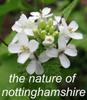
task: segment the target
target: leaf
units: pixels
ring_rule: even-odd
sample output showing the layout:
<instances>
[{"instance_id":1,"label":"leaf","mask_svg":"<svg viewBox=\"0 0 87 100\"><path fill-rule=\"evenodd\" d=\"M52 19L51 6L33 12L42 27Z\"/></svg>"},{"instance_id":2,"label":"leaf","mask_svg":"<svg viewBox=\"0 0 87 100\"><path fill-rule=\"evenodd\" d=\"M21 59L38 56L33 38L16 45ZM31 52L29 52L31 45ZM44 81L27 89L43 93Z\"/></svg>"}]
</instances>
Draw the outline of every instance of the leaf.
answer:
<instances>
[{"instance_id":1,"label":"leaf","mask_svg":"<svg viewBox=\"0 0 87 100\"><path fill-rule=\"evenodd\" d=\"M74 0L70 3L72 4L68 4L70 5L62 11L64 12L61 13L62 17L63 15L66 20L67 20L67 19L70 15L71 13L78 3L79 0Z\"/></svg>"},{"instance_id":2,"label":"leaf","mask_svg":"<svg viewBox=\"0 0 87 100\"><path fill-rule=\"evenodd\" d=\"M0 15L3 15L9 12L16 10L26 10L27 8L23 5L22 0L18 0L16 1L14 0L10 0L4 4L0 6Z\"/></svg>"},{"instance_id":3,"label":"leaf","mask_svg":"<svg viewBox=\"0 0 87 100\"><path fill-rule=\"evenodd\" d=\"M55 0L42 0L43 2L43 3L47 4L51 4L57 1Z\"/></svg>"}]
</instances>

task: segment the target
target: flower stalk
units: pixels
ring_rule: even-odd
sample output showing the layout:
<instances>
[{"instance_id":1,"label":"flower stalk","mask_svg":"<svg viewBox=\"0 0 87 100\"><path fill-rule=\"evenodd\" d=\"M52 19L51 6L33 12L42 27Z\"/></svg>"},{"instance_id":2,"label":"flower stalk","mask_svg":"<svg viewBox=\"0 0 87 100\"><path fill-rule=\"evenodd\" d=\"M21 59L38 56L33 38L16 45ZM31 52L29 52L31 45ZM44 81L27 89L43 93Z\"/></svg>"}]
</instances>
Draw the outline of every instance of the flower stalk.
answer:
<instances>
[{"instance_id":1,"label":"flower stalk","mask_svg":"<svg viewBox=\"0 0 87 100\"><path fill-rule=\"evenodd\" d=\"M0 36L0 40L7 48L8 46L8 45Z\"/></svg>"}]
</instances>

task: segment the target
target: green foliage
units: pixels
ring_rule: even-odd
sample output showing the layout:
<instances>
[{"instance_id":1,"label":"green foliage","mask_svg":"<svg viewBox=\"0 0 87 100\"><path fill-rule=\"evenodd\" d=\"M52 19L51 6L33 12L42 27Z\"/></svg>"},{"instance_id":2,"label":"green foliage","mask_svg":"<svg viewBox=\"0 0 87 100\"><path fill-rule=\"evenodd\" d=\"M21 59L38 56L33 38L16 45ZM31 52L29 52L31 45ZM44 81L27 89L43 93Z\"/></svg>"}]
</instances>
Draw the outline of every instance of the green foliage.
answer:
<instances>
[{"instance_id":1,"label":"green foliage","mask_svg":"<svg viewBox=\"0 0 87 100\"><path fill-rule=\"evenodd\" d=\"M56 2L56 0L41 0L46 4L51 4Z\"/></svg>"},{"instance_id":2,"label":"green foliage","mask_svg":"<svg viewBox=\"0 0 87 100\"><path fill-rule=\"evenodd\" d=\"M66 20L67 20L67 19L70 15L72 11L76 6L77 5L79 0L74 0L70 3L72 4L69 4L69 6L65 8L63 12L60 14L64 16Z\"/></svg>"},{"instance_id":3,"label":"green foliage","mask_svg":"<svg viewBox=\"0 0 87 100\"><path fill-rule=\"evenodd\" d=\"M18 1L12 0L8 0L6 3L0 6L0 15L5 15L5 14L10 12L13 11L21 10L22 11L28 11L32 8L31 7L30 5L26 5L26 3L23 3L23 0L16 0Z\"/></svg>"}]
</instances>

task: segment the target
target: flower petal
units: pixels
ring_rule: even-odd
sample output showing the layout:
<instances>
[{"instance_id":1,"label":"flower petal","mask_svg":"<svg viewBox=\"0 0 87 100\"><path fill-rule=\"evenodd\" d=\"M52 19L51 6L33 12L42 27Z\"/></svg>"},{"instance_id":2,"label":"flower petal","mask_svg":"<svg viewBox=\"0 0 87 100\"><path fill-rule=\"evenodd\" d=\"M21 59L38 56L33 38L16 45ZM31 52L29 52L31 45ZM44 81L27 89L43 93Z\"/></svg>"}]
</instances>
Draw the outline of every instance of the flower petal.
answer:
<instances>
[{"instance_id":1,"label":"flower petal","mask_svg":"<svg viewBox=\"0 0 87 100\"><path fill-rule=\"evenodd\" d=\"M59 36L58 43L58 47L59 49L63 49L66 48L66 44L68 43L69 39L69 38L66 34L62 34Z\"/></svg>"},{"instance_id":2,"label":"flower petal","mask_svg":"<svg viewBox=\"0 0 87 100\"><path fill-rule=\"evenodd\" d=\"M45 15L45 19L46 18L53 16L53 13L47 15Z\"/></svg>"},{"instance_id":3,"label":"flower petal","mask_svg":"<svg viewBox=\"0 0 87 100\"><path fill-rule=\"evenodd\" d=\"M34 16L30 16L28 20L35 22L36 19L37 21L38 17Z\"/></svg>"},{"instance_id":4,"label":"flower petal","mask_svg":"<svg viewBox=\"0 0 87 100\"><path fill-rule=\"evenodd\" d=\"M34 18L36 17L33 17L32 20L30 17L27 21L28 26L25 28L30 29L32 30L37 28L37 23L33 21L35 21L35 19L33 19Z\"/></svg>"},{"instance_id":5,"label":"flower petal","mask_svg":"<svg viewBox=\"0 0 87 100\"><path fill-rule=\"evenodd\" d=\"M20 44L21 45L28 46L28 37L23 33L18 33L18 40Z\"/></svg>"},{"instance_id":6,"label":"flower petal","mask_svg":"<svg viewBox=\"0 0 87 100\"><path fill-rule=\"evenodd\" d=\"M38 48L39 44L36 40L31 40L28 45L31 52L35 52Z\"/></svg>"},{"instance_id":7,"label":"flower petal","mask_svg":"<svg viewBox=\"0 0 87 100\"><path fill-rule=\"evenodd\" d=\"M20 53L20 45L18 44L10 44L8 47L8 51L11 53Z\"/></svg>"},{"instance_id":8,"label":"flower petal","mask_svg":"<svg viewBox=\"0 0 87 100\"><path fill-rule=\"evenodd\" d=\"M58 50L55 48L50 48L46 50L46 55L51 58L52 57L58 57Z\"/></svg>"},{"instance_id":9,"label":"flower petal","mask_svg":"<svg viewBox=\"0 0 87 100\"><path fill-rule=\"evenodd\" d=\"M70 30L71 28L74 33L78 28L79 27L77 23L74 21L73 21L69 24L68 28L69 26Z\"/></svg>"},{"instance_id":10,"label":"flower petal","mask_svg":"<svg viewBox=\"0 0 87 100\"><path fill-rule=\"evenodd\" d=\"M25 14L21 14L19 21L23 22L28 20L27 19L27 18Z\"/></svg>"},{"instance_id":11,"label":"flower petal","mask_svg":"<svg viewBox=\"0 0 87 100\"><path fill-rule=\"evenodd\" d=\"M22 32L22 27L27 21L27 17L23 14L19 17L21 18L17 21L15 23L12 27L12 30L18 32Z\"/></svg>"},{"instance_id":12,"label":"flower petal","mask_svg":"<svg viewBox=\"0 0 87 100\"><path fill-rule=\"evenodd\" d=\"M65 28L66 29L67 28L67 24L65 18L62 18L61 22L62 21L61 25L62 24Z\"/></svg>"},{"instance_id":13,"label":"flower petal","mask_svg":"<svg viewBox=\"0 0 87 100\"><path fill-rule=\"evenodd\" d=\"M33 74L35 72L36 68L36 60L32 60L27 67L26 70L29 74Z\"/></svg>"},{"instance_id":14,"label":"flower petal","mask_svg":"<svg viewBox=\"0 0 87 100\"><path fill-rule=\"evenodd\" d=\"M68 36L74 39L83 39L83 35L81 33L73 32L75 33L71 33L67 34Z\"/></svg>"},{"instance_id":15,"label":"flower petal","mask_svg":"<svg viewBox=\"0 0 87 100\"><path fill-rule=\"evenodd\" d=\"M35 73L38 75L40 75L44 73L44 71L43 67L40 62L41 61L36 61L36 68Z\"/></svg>"},{"instance_id":16,"label":"flower petal","mask_svg":"<svg viewBox=\"0 0 87 100\"><path fill-rule=\"evenodd\" d=\"M43 16L44 15L48 15L51 11L51 9L47 7L45 7L42 11Z\"/></svg>"},{"instance_id":17,"label":"flower petal","mask_svg":"<svg viewBox=\"0 0 87 100\"><path fill-rule=\"evenodd\" d=\"M22 31L21 25L17 20L13 26L12 25L12 30L18 32L18 33Z\"/></svg>"},{"instance_id":18,"label":"flower petal","mask_svg":"<svg viewBox=\"0 0 87 100\"><path fill-rule=\"evenodd\" d=\"M55 16L55 19L58 24L61 20L61 16Z\"/></svg>"},{"instance_id":19,"label":"flower petal","mask_svg":"<svg viewBox=\"0 0 87 100\"><path fill-rule=\"evenodd\" d=\"M68 58L63 54L60 54L59 57L61 65L65 68L68 68L70 66L70 62Z\"/></svg>"},{"instance_id":20,"label":"flower petal","mask_svg":"<svg viewBox=\"0 0 87 100\"><path fill-rule=\"evenodd\" d=\"M77 51L75 46L70 44L69 44L65 50L64 53L70 56L77 56Z\"/></svg>"},{"instance_id":21,"label":"flower petal","mask_svg":"<svg viewBox=\"0 0 87 100\"><path fill-rule=\"evenodd\" d=\"M51 58L46 55L46 51L45 51L41 53L39 57L40 62L42 63L46 62Z\"/></svg>"},{"instance_id":22,"label":"flower petal","mask_svg":"<svg viewBox=\"0 0 87 100\"><path fill-rule=\"evenodd\" d=\"M32 29L25 29L24 31L26 35L33 36L34 36Z\"/></svg>"},{"instance_id":23,"label":"flower petal","mask_svg":"<svg viewBox=\"0 0 87 100\"><path fill-rule=\"evenodd\" d=\"M26 52L24 52L18 55L18 57L17 62L21 64L24 64L30 56L30 53Z\"/></svg>"},{"instance_id":24,"label":"flower petal","mask_svg":"<svg viewBox=\"0 0 87 100\"><path fill-rule=\"evenodd\" d=\"M33 16L40 17L40 13L38 12L31 12L30 14Z\"/></svg>"}]
</instances>

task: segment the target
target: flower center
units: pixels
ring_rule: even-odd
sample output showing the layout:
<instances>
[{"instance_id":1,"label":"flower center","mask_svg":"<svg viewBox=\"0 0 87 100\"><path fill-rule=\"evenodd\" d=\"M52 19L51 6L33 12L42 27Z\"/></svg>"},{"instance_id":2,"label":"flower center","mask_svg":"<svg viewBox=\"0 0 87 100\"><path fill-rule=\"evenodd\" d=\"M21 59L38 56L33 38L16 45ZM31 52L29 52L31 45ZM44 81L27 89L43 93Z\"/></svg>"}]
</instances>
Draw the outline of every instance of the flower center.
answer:
<instances>
[{"instance_id":1,"label":"flower center","mask_svg":"<svg viewBox=\"0 0 87 100\"><path fill-rule=\"evenodd\" d=\"M52 39L50 38L48 38L47 41L52 42Z\"/></svg>"},{"instance_id":2,"label":"flower center","mask_svg":"<svg viewBox=\"0 0 87 100\"><path fill-rule=\"evenodd\" d=\"M69 32L72 32L73 29L72 28L68 28Z\"/></svg>"},{"instance_id":3,"label":"flower center","mask_svg":"<svg viewBox=\"0 0 87 100\"><path fill-rule=\"evenodd\" d=\"M20 51L21 49L21 52L29 51L28 52L30 51L28 47L24 46L21 46Z\"/></svg>"}]
</instances>

